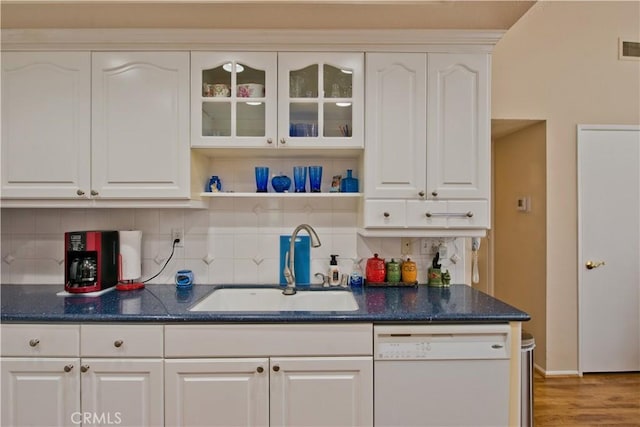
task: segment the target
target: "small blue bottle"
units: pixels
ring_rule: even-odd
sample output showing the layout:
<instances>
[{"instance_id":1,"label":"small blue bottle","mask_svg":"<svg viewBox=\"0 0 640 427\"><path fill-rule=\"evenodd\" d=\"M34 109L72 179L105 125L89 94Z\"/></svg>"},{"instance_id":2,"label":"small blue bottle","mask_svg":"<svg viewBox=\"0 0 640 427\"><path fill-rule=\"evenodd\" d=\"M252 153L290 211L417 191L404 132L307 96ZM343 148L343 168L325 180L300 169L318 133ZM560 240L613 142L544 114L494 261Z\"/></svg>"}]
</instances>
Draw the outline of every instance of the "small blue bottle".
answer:
<instances>
[{"instance_id":1,"label":"small blue bottle","mask_svg":"<svg viewBox=\"0 0 640 427\"><path fill-rule=\"evenodd\" d=\"M347 172L347 176L341 180L341 186L340 191L347 193L357 193L359 190L359 184L358 179L352 176L352 170L348 168Z\"/></svg>"}]
</instances>

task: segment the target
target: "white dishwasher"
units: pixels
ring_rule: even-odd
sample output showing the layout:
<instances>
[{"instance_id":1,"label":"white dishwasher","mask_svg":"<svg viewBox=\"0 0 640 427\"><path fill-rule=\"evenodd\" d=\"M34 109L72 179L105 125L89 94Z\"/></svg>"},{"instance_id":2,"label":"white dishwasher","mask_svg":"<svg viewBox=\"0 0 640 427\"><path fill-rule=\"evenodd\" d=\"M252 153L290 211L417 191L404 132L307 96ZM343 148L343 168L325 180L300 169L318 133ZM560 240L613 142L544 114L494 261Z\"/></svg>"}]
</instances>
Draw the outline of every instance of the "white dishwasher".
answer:
<instances>
[{"instance_id":1,"label":"white dishwasher","mask_svg":"<svg viewBox=\"0 0 640 427\"><path fill-rule=\"evenodd\" d=\"M374 325L374 425L379 427L442 426L507 426L509 418L510 330L509 324L482 325Z\"/></svg>"}]
</instances>

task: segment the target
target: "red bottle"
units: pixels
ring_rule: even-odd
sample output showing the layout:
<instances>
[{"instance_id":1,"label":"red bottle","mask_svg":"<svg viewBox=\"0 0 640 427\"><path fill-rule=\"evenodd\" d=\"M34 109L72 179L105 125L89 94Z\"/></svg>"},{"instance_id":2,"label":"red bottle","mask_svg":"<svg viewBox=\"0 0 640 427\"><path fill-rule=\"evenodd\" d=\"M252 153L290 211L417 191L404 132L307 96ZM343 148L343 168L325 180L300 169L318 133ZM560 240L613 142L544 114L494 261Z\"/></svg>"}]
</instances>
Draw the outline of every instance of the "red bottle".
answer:
<instances>
[{"instance_id":1,"label":"red bottle","mask_svg":"<svg viewBox=\"0 0 640 427\"><path fill-rule=\"evenodd\" d=\"M373 258L368 258L366 266L366 281L372 283L380 283L385 281L386 273L385 260L381 258L378 258L378 254L376 253Z\"/></svg>"}]
</instances>

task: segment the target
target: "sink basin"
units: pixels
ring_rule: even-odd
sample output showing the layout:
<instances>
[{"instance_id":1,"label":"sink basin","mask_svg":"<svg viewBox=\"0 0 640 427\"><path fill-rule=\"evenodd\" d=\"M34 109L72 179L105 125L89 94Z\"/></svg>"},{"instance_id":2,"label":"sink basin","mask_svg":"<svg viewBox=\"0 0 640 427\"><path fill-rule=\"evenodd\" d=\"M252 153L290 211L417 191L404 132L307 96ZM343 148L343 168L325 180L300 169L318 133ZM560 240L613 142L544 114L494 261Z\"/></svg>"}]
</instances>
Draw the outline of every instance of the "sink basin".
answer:
<instances>
[{"instance_id":1,"label":"sink basin","mask_svg":"<svg viewBox=\"0 0 640 427\"><path fill-rule=\"evenodd\" d=\"M283 295L281 288L221 288L215 290L188 310L190 311L320 311L353 311L358 309L358 305L352 293L345 290L299 290L295 295Z\"/></svg>"}]
</instances>

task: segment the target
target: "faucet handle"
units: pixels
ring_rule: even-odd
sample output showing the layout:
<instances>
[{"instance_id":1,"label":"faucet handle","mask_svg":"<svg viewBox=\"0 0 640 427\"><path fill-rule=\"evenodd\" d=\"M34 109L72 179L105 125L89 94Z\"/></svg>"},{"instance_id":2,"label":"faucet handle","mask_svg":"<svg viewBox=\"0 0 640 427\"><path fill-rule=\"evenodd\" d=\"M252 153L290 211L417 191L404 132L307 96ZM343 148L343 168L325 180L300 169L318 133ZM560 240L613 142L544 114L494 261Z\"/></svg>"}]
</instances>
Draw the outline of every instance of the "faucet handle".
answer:
<instances>
[{"instance_id":1,"label":"faucet handle","mask_svg":"<svg viewBox=\"0 0 640 427\"><path fill-rule=\"evenodd\" d=\"M328 287L329 285L329 276L319 272L314 274L315 277L320 278L322 279L322 283L324 287Z\"/></svg>"}]
</instances>

